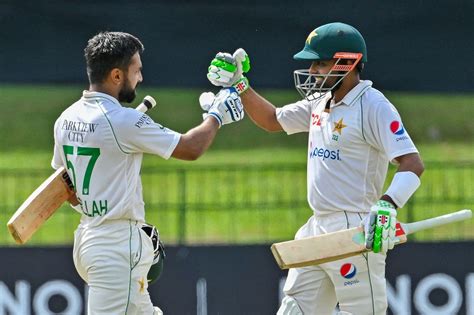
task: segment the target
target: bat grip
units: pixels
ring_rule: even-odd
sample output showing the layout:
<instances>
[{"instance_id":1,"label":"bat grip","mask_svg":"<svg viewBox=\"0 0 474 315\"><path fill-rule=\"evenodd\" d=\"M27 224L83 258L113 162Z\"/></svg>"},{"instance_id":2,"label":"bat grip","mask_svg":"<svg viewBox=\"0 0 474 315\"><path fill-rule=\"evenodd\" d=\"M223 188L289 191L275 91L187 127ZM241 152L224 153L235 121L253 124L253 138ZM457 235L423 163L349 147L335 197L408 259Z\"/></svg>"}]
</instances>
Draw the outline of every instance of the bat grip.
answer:
<instances>
[{"instance_id":1,"label":"bat grip","mask_svg":"<svg viewBox=\"0 0 474 315\"><path fill-rule=\"evenodd\" d=\"M148 110L156 106L156 102L154 98L148 95L143 99L143 101L136 107L136 111L137 110L144 113Z\"/></svg>"}]
</instances>

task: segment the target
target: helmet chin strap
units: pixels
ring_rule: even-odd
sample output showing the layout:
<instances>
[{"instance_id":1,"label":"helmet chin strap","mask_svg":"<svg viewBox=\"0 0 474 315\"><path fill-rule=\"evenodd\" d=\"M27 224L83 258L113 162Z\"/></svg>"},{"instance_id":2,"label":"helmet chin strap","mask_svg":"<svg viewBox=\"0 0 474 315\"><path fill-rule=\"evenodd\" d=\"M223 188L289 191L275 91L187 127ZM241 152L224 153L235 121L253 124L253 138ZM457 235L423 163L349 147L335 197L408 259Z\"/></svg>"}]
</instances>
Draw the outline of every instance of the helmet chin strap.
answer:
<instances>
[{"instance_id":1,"label":"helmet chin strap","mask_svg":"<svg viewBox=\"0 0 474 315\"><path fill-rule=\"evenodd\" d=\"M332 90L328 92L331 96L327 101L325 106L325 110L324 111L328 113L330 112L330 106L332 99L333 101L334 96L333 92L332 91Z\"/></svg>"},{"instance_id":2,"label":"helmet chin strap","mask_svg":"<svg viewBox=\"0 0 474 315\"><path fill-rule=\"evenodd\" d=\"M326 108L329 113L330 109L330 103L335 97L335 92L339 90L341 88L343 80L341 80L334 86L335 87L328 92L331 94L331 95L330 100L329 98L327 105L326 103Z\"/></svg>"},{"instance_id":3,"label":"helmet chin strap","mask_svg":"<svg viewBox=\"0 0 474 315\"><path fill-rule=\"evenodd\" d=\"M340 88L342 85L343 80L339 81L331 91L332 97L332 98L334 97L333 92L335 92L340 89Z\"/></svg>"}]
</instances>

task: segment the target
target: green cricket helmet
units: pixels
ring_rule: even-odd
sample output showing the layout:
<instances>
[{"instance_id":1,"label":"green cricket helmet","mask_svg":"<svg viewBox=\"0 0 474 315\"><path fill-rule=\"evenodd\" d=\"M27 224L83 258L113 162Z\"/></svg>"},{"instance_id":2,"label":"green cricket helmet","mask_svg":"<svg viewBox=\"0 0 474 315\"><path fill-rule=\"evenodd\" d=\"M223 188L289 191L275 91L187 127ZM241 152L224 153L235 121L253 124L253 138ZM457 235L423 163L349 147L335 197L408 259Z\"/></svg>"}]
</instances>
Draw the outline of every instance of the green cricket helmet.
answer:
<instances>
[{"instance_id":1,"label":"green cricket helmet","mask_svg":"<svg viewBox=\"0 0 474 315\"><path fill-rule=\"evenodd\" d=\"M312 61L336 59L336 63L328 74L310 74L308 69L294 71L295 86L299 93L305 98L310 100L319 98L336 87L342 81L346 75L356 67L359 62L363 63L367 62L367 50L365 41L359 31L350 25L338 22L334 22L320 26L311 32L307 37L304 48L298 53L294 55L294 59L299 60L307 60ZM338 77L337 82L331 86L324 86L329 77ZM345 60L353 60L352 64L348 66Z\"/></svg>"},{"instance_id":2,"label":"green cricket helmet","mask_svg":"<svg viewBox=\"0 0 474 315\"><path fill-rule=\"evenodd\" d=\"M164 265L164 261L166 257L164 246L161 240L159 240L158 243L158 248L155 252L154 259L151 267L147 275L147 280L149 284L151 284L155 282L160 277L163 272Z\"/></svg>"},{"instance_id":3,"label":"green cricket helmet","mask_svg":"<svg viewBox=\"0 0 474 315\"><path fill-rule=\"evenodd\" d=\"M150 224L144 223L141 227L150 238L152 242L153 246L153 256L154 254L152 265L147 275L147 280L149 284L155 282L161 275L163 271L164 265L164 260L166 256L163 243L160 239L159 233L156 227Z\"/></svg>"}]
</instances>

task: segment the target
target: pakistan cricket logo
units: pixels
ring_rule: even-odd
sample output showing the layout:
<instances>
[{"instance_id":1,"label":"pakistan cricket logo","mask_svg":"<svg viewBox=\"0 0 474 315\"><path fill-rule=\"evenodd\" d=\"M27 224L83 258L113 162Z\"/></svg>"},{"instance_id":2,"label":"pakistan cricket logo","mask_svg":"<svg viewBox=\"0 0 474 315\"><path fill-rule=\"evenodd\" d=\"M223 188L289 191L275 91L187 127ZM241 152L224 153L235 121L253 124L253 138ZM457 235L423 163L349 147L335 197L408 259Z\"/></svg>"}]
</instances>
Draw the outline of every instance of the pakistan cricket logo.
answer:
<instances>
[{"instance_id":1,"label":"pakistan cricket logo","mask_svg":"<svg viewBox=\"0 0 474 315\"><path fill-rule=\"evenodd\" d=\"M348 126L343 123L343 118L342 118L337 122L336 122L332 131L333 131L332 139L335 141L338 141L339 137L342 133L342 129ZM336 134L337 133L339 134Z\"/></svg>"}]
</instances>

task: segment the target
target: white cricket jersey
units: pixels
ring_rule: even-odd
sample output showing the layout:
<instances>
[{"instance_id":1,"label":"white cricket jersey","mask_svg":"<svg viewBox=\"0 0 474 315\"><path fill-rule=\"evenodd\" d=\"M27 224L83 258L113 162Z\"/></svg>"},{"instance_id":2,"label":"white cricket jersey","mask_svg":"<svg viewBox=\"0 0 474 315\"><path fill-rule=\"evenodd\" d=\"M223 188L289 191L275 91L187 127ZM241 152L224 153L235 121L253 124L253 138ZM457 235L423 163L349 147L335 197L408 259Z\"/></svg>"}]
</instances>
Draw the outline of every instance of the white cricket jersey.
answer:
<instances>
[{"instance_id":1,"label":"white cricket jersey","mask_svg":"<svg viewBox=\"0 0 474 315\"><path fill-rule=\"evenodd\" d=\"M399 156L418 152L406 130L396 109L381 92L372 87L372 81L361 81L337 105L332 101L329 113L324 112L327 101L331 98L330 92L319 100L311 102L304 100L278 108L276 113L278 121L287 133L309 132L307 170L307 182L308 202L316 215L328 214L334 211L368 212L370 208L381 196L388 168L388 162Z\"/></svg>"},{"instance_id":2,"label":"white cricket jersey","mask_svg":"<svg viewBox=\"0 0 474 315\"><path fill-rule=\"evenodd\" d=\"M81 225L86 226L97 226L105 220L124 219L129 219L145 222L145 214L140 174L143 152L158 155L166 159L170 157L179 141L181 135L156 123L147 115L134 109L122 107L116 99L109 95L97 92L84 91L81 99L65 110L57 120L54 127L54 136L55 140L54 155L51 163L53 168L65 167L75 187L80 205L73 207L82 214Z\"/></svg>"}]
</instances>

